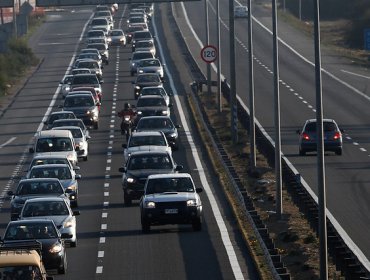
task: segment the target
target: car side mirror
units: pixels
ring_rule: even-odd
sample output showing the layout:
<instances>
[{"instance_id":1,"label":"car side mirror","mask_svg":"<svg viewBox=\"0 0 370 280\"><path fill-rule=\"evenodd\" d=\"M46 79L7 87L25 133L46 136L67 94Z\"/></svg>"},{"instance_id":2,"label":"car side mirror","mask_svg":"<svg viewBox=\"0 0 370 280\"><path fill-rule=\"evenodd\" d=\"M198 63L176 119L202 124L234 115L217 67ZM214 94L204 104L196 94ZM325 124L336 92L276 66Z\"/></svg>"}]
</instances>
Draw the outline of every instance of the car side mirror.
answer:
<instances>
[{"instance_id":1,"label":"car side mirror","mask_svg":"<svg viewBox=\"0 0 370 280\"><path fill-rule=\"evenodd\" d=\"M196 193L200 193L204 190L202 188L196 188Z\"/></svg>"},{"instance_id":2,"label":"car side mirror","mask_svg":"<svg viewBox=\"0 0 370 280\"><path fill-rule=\"evenodd\" d=\"M127 167L120 167L118 170L120 171L118 172L125 173L127 169L125 168Z\"/></svg>"},{"instance_id":3,"label":"car side mirror","mask_svg":"<svg viewBox=\"0 0 370 280\"><path fill-rule=\"evenodd\" d=\"M341 133L345 133L345 130L344 129L340 129Z\"/></svg>"},{"instance_id":4,"label":"car side mirror","mask_svg":"<svg viewBox=\"0 0 370 280\"><path fill-rule=\"evenodd\" d=\"M96 105L97 106L101 106L101 102L97 102Z\"/></svg>"},{"instance_id":5,"label":"car side mirror","mask_svg":"<svg viewBox=\"0 0 370 280\"><path fill-rule=\"evenodd\" d=\"M44 125L48 125L47 120L46 122L45 120Z\"/></svg>"},{"instance_id":6,"label":"car side mirror","mask_svg":"<svg viewBox=\"0 0 370 280\"><path fill-rule=\"evenodd\" d=\"M86 137L86 141L87 140L91 139L91 136L87 135Z\"/></svg>"},{"instance_id":7,"label":"car side mirror","mask_svg":"<svg viewBox=\"0 0 370 280\"><path fill-rule=\"evenodd\" d=\"M9 196L13 196L14 195L13 191L8 191L7 194Z\"/></svg>"},{"instance_id":8,"label":"car side mirror","mask_svg":"<svg viewBox=\"0 0 370 280\"><path fill-rule=\"evenodd\" d=\"M99 83L102 84L104 83L104 80L100 80Z\"/></svg>"},{"instance_id":9,"label":"car side mirror","mask_svg":"<svg viewBox=\"0 0 370 280\"><path fill-rule=\"evenodd\" d=\"M173 107L173 104L171 103L167 106L169 107Z\"/></svg>"},{"instance_id":10,"label":"car side mirror","mask_svg":"<svg viewBox=\"0 0 370 280\"><path fill-rule=\"evenodd\" d=\"M177 165L175 169L175 171L181 171L183 169L183 165Z\"/></svg>"},{"instance_id":11,"label":"car side mirror","mask_svg":"<svg viewBox=\"0 0 370 280\"><path fill-rule=\"evenodd\" d=\"M75 146L75 151L78 152L80 151L80 149L78 145L76 148Z\"/></svg>"},{"instance_id":12,"label":"car side mirror","mask_svg":"<svg viewBox=\"0 0 370 280\"><path fill-rule=\"evenodd\" d=\"M75 179L81 179L82 178L81 174L76 174L75 177Z\"/></svg>"},{"instance_id":13,"label":"car side mirror","mask_svg":"<svg viewBox=\"0 0 370 280\"><path fill-rule=\"evenodd\" d=\"M73 170L78 171L76 170L80 170L80 167L79 166L75 166L74 165Z\"/></svg>"},{"instance_id":14,"label":"car side mirror","mask_svg":"<svg viewBox=\"0 0 370 280\"><path fill-rule=\"evenodd\" d=\"M176 128L181 128L181 125L177 125L179 124L175 125Z\"/></svg>"},{"instance_id":15,"label":"car side mirror","mask_svg":"<svg viewBox=\"0 0 370 280\"><path fill-rule=\"evenodd\" d=\"M102 64L101 69L104 69L104 66Z\"/></svg>"},{"instance_id":16,"label":"car side mirror","mask_svg":"<svg viewBox=\"0 0 370 280\"><path fill-rule=\"evenodd\" d=\"M76 216L80 215L80 211L79 210L75 210L74 212L73 210L73 216Z\"/></svg>"},{"instance_id":17,"label":"car side mirror","mask_svg":"<svg viewBox=\"0 0 370 280\"><path fill-rule=\"evenodd\" d=\"M34 148L29 148L29 153L34 153Z\"/></svg>"}]
</instances>

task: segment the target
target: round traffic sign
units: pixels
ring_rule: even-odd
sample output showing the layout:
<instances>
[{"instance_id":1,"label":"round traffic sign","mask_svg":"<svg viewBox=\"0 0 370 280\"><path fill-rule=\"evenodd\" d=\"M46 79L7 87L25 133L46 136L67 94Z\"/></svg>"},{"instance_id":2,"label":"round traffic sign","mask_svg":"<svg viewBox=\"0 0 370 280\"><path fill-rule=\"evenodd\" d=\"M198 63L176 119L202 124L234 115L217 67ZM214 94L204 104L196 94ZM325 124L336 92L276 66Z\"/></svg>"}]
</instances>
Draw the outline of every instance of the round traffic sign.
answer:
<instances>
[{"instance_id":1,"label":"round traffic sign","mask_svg":"<svg viewBox=\"0 0 370 280\"><path fill-rule=\"evenodd\" d=\"M215 46L211 45L206 45L208 46L203 47L201 51L201 56L202 60L206 62L206 63L210 63L214 62L217 58L218 54L217 49Z\"/></svg>"}]
</instances>

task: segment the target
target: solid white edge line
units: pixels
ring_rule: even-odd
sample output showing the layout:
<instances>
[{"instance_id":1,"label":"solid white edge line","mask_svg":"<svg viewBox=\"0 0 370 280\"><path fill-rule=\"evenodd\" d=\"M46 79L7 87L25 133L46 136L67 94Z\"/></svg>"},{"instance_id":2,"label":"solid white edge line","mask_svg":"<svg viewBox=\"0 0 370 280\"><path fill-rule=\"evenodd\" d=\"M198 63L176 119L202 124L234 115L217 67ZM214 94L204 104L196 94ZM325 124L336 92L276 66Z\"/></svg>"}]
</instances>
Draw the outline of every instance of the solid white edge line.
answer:
<instances>
[{"instance_id":1,"label":"solid white edge line","mask_svg":"<svg viewBox=\"0 0 370 280\"><path fill-rule=\"evenodd\" d=\"M235 251L233 246L225 223L222 217L221 213L214 195L209 185L206 177L204 174L204 170L195 144L193 138L190 133L189 127L187 123L177 91L173 81L172 75L168 69L165 57L163 55L163 49L160 40L156 40L162 57L164 66L173 94L180 117L183 128L193 156L202 185L209 200L211 208L218 226L223 243L233 272L236 279L244 279L244 277L237 259ZM158 33L155 21L153 21L153 27L156 34Z\"/></svg>"}]
</instances>

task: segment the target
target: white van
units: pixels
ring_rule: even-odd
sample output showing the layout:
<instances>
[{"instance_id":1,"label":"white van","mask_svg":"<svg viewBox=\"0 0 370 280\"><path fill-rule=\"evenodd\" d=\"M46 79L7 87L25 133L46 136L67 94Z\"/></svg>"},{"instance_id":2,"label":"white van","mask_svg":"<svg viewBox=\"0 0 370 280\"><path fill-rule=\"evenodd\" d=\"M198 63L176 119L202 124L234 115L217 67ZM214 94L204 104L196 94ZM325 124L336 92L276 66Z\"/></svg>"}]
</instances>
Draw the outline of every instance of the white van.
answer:
<instances>
[{"instance_id":1,"label":"white van","mask_svg":"<svg viewBox=\"0 0 370 280\"><path fill-rule=\"evenodd\" d=\"M74 139L72 133L68 130L44 130L46 131L41 131L37 133L35 142L33 148L32 146L29 150L30 153L34 153L34 156L45 155L65 155L74 167L78 161L77 152L80 152L77 147L75 151L75 146Z\"/></svg>"}]
</instances>

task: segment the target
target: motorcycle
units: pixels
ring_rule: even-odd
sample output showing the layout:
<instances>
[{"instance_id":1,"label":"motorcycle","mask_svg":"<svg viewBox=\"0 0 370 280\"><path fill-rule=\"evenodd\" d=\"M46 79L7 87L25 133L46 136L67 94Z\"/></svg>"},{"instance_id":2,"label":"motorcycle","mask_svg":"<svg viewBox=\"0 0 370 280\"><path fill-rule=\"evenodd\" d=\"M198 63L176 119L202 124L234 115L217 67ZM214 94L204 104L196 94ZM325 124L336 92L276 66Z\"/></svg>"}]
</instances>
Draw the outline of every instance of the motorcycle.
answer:
<instances>
[{"instance_id":1,"label":"motorcycle","mask_svg":"<svg viewBox=\"0 0 370 280\"><path fill-rule=\"evenodd\" d=\"M127 142L131 134L133 126L133 116L131 115L125 115L122 117L121 126L121 133L122 135L126 135Z\"/></svg>"}]
</instances>

